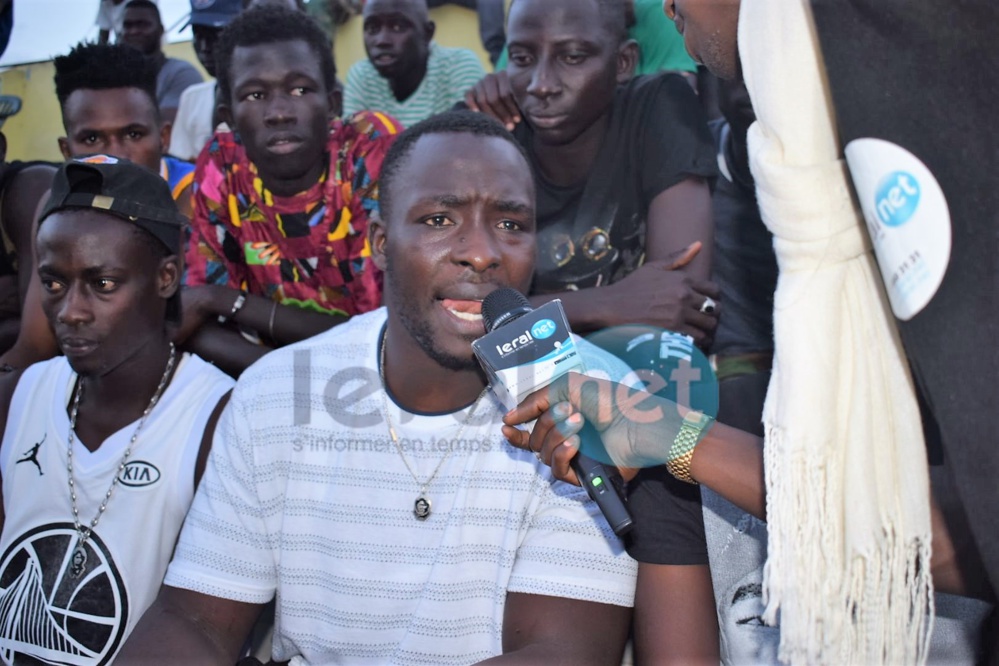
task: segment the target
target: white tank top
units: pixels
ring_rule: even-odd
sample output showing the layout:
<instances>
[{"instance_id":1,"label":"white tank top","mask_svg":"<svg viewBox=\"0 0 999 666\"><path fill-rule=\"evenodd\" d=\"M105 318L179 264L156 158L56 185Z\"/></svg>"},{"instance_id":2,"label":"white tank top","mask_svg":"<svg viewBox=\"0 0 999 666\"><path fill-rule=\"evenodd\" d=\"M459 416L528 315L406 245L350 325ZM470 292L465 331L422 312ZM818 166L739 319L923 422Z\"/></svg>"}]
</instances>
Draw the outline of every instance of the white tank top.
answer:
<instances>
[{"instance_id":1,"label":"white tank top","mask_svg":"<svg viewBox=\"0 0 999 666\"><path fill-rule=\"evenodd\" d=\"M28 368L17 383L0 449L0 474L6 518L0 538L0 659L7 663L26 656L57 664L108 664L158 592L194 491L194 470L206 422L224 393L233 386L233 380L196 356L184 355L172 380L143 427L104 514L87 543L85 564L74 571L72 556L79 539L74 527L67 473L68 403L77 376L62 356ZM77 440L73 446L73 464L81 524L89 525L107 491L138 423L134 421L109 437L94 453Z\"/></svg>"}]
</instances>

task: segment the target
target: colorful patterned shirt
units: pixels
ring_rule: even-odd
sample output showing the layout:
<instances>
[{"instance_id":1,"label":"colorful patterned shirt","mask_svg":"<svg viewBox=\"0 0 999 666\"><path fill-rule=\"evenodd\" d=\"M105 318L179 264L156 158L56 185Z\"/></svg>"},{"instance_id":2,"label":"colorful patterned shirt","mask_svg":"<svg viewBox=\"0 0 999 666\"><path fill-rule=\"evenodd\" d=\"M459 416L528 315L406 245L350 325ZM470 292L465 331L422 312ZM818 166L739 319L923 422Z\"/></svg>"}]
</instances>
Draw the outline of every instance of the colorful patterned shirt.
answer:
<instances>
[{"instance_id":1,"label":"colorful patterned shirt","mask_svg":"<svg viewBox=\"0 0 999 666\"><path fill-rule=\"evenodd\" d=\"M347 316L376 309L381 302L381 276L371 262L367 236L368 217L377 210L378 176L387 150L400 129L395 120L383 114L363 112L331 123L327 148L331 160L325 174L310 189L288 197L274 195L264 187L237 136L231 132L217 132L198 158L195 179L195 209L187 255L187 285L217 284L248 291L283 304Z\"/></svg>"}]
</instances>

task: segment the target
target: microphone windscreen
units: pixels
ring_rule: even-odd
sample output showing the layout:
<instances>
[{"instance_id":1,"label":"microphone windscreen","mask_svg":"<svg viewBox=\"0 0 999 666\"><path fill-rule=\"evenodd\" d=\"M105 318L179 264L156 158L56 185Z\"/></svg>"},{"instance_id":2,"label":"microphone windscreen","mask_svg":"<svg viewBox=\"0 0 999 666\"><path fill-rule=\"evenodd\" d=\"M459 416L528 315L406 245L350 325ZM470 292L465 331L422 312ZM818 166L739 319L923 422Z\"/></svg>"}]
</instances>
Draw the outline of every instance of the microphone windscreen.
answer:
<instances>
[{"instance_id":1,"label":"microphone windscreen","mask_svg":"<svg viewBox=\"0 0 999 666\"><path fill-rule=\"evenodd\" d=\"M486 332L490 332L516 318L533 310L527 298L516 290L511 288L501 288L487 295L483 300L481 311Z\"/></svg>"}]
</instances>

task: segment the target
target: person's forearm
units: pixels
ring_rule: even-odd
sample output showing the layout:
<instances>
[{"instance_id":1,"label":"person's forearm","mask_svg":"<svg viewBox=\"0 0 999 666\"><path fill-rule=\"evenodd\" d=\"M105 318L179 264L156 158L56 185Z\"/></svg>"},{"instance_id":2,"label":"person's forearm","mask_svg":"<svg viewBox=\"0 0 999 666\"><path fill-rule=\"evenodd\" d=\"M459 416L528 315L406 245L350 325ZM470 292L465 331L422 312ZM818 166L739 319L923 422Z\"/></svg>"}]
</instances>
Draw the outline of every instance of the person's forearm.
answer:
<instances>
[{"instance_id":1,"label":"person's forearm","mask_svg":"<svg viewBox=\"0 0 999 666\"><path fill-rule=\"evenodd\" d=\"M46 328L35 333L25 333L24 318L21 322L21 331L14 346L0 357L0 364L7 364L19 369L25 368L35 363L55 357L60 353L58 346L50 329Z\"/></svg>"},{"instance_id":2,"label":"person's forearm","mask_svg":"<svg viewBox=\"0 0 999 666\"><path fill-rule=\"evenodd\" d=\"M252 327L272 340L276 347L294 343L324 332L337 325L346 321L348 317L307 310L299 307L277 304L273 301L255 296L252 303L248 301L245 314L241 313L235 321Z\"/></svg>"},{"instance_id":3,"label":"person's forearm","mask_svg":"<svg viewBox=\"0 0 999 666\"><path fill-rule=\"evenodd\" d=\"M699 483L711 489L743 510L761 519L766 520L766 491L764 475L763 441L756 436L716 422L696 447L691 462L690 475Z\"/></svg>"},{"instance_id":4,"label":"person's forearm","mask_svg":"<svg viewBox=\"0 0 999 666\"><path fill-rule=\"evenodd\" d=\"M693 449L690 459L689 475L696 482L709 488L743 510L763 520L766 515L766 491L764 471L763 440L756 436L712 420L707 431ZM633 468L668 465L672 456L677 456L673 446L682 428L683 417L692 411L658 396L649 396L641 392L625 392L615 398L623 411L622 423L626 424L625 444L619 431L613 440L604 442L610 458L618 467ZM590 405L584 412L592 419L599 409L599 392L591 388L599 383L589 378L580 390L581 399ZM629 402L628 395L645 396L642 401ZM679 463L682 459L674 457Z\"/></svg>"},{"instance_id":5,"label":"person's forearm","mask_svg":"<svg viewBox=\"0 0 999 666\"><path fill-rule=\"evenodd\" d=\"M238 296L239 291L227 287L213 286L207 302L208 311L212 318L222 316L240 325L254 330L263 337L272 341L276 347L294 343L323 332L336 325L346 321L346 317L318 312L296 307L278 304L273 300L253 295L247 295L245 302L235 315L231 317L232 309Z\"/></svg>"},{"instance_id":6,"label":"person's forearm","mask_svg":"<svg viewBox=\"0 0 999 666\"><path fill-rule=\"evenodd\" d=\"M677 462L678 474L683 471L681 455L691 451L689 474L693 480L708 487L749 513L765 520L766 508L763 444L762 438L711 420L707 431L696 445L684 438L677 442L678 435L693 424L700 429L703 417L687 419L692 410L663 397L607 380L569 372L526 397L519 405L504 416L504 434L514 446L534 452L544 449L543 458L552 460L551 467L556 478L578 482L570 474L569 461L579 447L579 440L571 441L588 421L598 429L601 447L591 444L589 455L622 468L635 469L669 464L671 458ZM516 428L534 422L529 431Z\"/></svg>"},{"instance_id":7,"label":"person's forearm","mask_svg":"<svg viewBox=\"0 0 999 666\"><path fill-rule=\"evenodd\" d=\"M677 253L681 253L694 242L701 242L701 248L689 262L684 262L683 269L691 278L706 280L711 276L714 241L714 227L710 187L705 179L700 177L689 177L655 196L649 208L645 248L647 263L659 261L672 261Z\"/></svg>"},{"instance_id":8,"label":"person's forearm","mask_svg":"<svg viewBox=\"0 0 999 666\"><path fill-rule=\"evenodd\" d=\"M571 329L576 333L583 333L614 325L605 315L608 310L602 306L600 300L603 295L595 293L598 289L583 289L585 290L545 294L537 294L529 297L530 304L535 308L556 299L560 299Z\"/></svg>"},{"instance_id":9,"label":"person's forearm","mask_svg":"<svg viewBox=\"0 0 999 666\"><path fill-rule=\"evenodd\" d=\"M213 322L209 322L196 331L183 345L184 349L191 352L212 363L232 377L237 378L246 368L273 349L267 346L254 344L244 338L239 332L224 328Z\"/></svg>"},{"instance_id":10,"label":"person's forearm","mask_svg":"<svg viewBox=\"0 0 999 666\"><path fill-rule=\"evenodd\" d=\"M177 664L220 665L230 666L237 660L226 655L215 645L199 632L196 626L181 614L167 611L156 614L156 626L147 631L141 625L131 636L114 663L123 666L173 666Z\"/></svg>"},{"instance_id":11,"label":"person's forearm","mask_svg":"<svg viewBox=\"0 0 999 666\"><path fill-rule=\"evenodd\" d=\"M545 645L531 645L512 652L508 652L477 663L482 665L493 666L514 666L520 664L527 666L538 664L548 664L553 665L562 663L575 665L589 663L585 661L577 661L565 653Z\"/></svg>"},{"instance_id":12,"label":"person's forearm","mask_svg":"<svg viewBox=\"0 0 999 666\"><path fill-rule=\"evenodd\" d=\"M611 284L554 294L536 294L531 297L531 303L537 306L556 298L561 300L571 326L577 333L626 324L645 324L687 334L700 344L717 324L717 319L699 310L707 296L719 297L717 286L710 282L697 278L698 272L689 268L703 253L704 243L696 240L666 258L655 261L648 261L621 279Z\"/></svg>"},{"instance_id":13,"label":"person's forearm","mask_svg":"<svg viewBox=\"0 0 999 666\"><path fill-rule=\"evenodd\" d=\"M176 664L196 664L200 665L215 664L229 666L236 662L236 655L228 655L222 646L214 643L194 620L180 610L176 610L158 600L147 610L125 644L114 663L120 666L172 666Z\"/></svg>"},{"instance_id":14,"label":"person's forearm","mask_svg":"<svg viewBox=\"0 0 999 666\"><path fill-rule=\"evenodd\" d=\"M34 363L52 358L59 353L58 343L41 306L41 284L36 275L30 283L21 314L19 331L15 345L0 357L0 364L5 364L22 369Z\"/></svg>"}]
</instances>

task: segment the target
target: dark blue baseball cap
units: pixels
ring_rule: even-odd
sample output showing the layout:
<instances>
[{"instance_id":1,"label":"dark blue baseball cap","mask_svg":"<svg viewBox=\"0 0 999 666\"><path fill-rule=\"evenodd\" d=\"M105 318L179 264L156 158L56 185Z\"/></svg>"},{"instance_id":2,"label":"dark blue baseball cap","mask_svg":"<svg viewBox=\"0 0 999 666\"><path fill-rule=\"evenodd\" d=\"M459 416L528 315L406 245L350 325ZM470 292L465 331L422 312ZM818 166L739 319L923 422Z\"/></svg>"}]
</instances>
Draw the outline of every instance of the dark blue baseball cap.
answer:
<instances>
[{"instance_id":1,"label":"dark blue baseball cap","mask_svg":"<svg viewBox=\"0 0 999 666\"><path fill-rule=\"evenodd\" d=\"M197 25L218 28L225 28L242 10L242 0L191 0L191 12L189 21L187 25Z\"/></svg>"}]
</instances>

